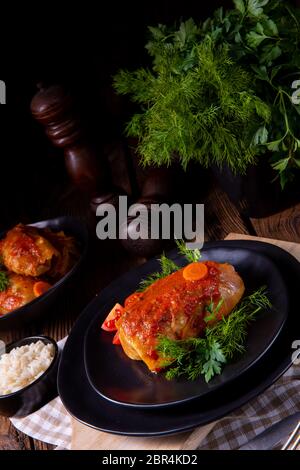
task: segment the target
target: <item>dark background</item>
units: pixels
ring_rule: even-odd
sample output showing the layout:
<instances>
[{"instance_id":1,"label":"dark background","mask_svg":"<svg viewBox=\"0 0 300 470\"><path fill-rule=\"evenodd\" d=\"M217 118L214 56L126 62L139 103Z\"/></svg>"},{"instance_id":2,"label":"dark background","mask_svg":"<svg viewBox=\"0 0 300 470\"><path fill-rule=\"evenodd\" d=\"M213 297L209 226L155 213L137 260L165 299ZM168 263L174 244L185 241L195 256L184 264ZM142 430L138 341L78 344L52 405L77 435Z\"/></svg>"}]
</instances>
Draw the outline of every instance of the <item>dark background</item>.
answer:
<instances>
[{"instance_id":1,"label":"dark background","mask_svg":"<svg viewBox=\"0 0 300 470\"><path fill-rule=\"evenodd\" d=\"M0 106L0 147L1 169L0 200L0 228L20 220L25 221L38 218L52 191L60 193L68 182L61 151L53 148L48 142L41 127L32 119L29 108L31 99L37 90L36 83L52 84L61 83L71 90L95 140L102 145L121 136L127 112L127 99L121 100L114 96L111 84L113 74L121 67L133 68L147 63L148 58L144 47L147 41L147 26L162 23L172 24L192 16L196 19L205 18L219 5L230 5L231 1L184 1L180 0L118 1L71 2L41 2L24 6L10 4L9 10L1 15L1 69L0 79L7 83L7 104Z\"/></svg>"}]
</instances>

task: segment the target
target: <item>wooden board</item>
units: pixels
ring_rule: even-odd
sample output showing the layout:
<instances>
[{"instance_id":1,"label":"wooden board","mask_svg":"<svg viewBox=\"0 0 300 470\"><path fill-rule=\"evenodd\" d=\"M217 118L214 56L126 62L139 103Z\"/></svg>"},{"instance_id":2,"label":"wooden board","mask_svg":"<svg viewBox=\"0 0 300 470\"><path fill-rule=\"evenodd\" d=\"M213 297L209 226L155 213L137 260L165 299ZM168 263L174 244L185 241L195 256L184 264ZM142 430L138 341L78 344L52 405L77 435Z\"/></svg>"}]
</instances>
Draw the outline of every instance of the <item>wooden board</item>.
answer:
<instances>
[{"instance_id":1,"label":"wooden board","mask_svg":"<svg viewBox=\"0 0 300 470\"><path fill-rule=\"evenodd\" d=\"M192 432L172 436L160 437L142 437L120 436L109 434L92 429L72 419L72 425L73 431L71 449L74 450L194 450L200 442L204 439L216 423L211 423L205 426L199 428Z\"/></svg>"},{"instance_id":2,"label":"wooden board","mask_svg":"<svg viewBox=\"0 0 300 470\"><path fill-rule=\"evenodd\" d=\"M71 449L74 450L167 450L195 450L213 428L216 422L211 423L205 426L200 427L191 432L177 435L158 438L157 437L145 438L122 436L113 435L95 430L80 423L72 418L72 422L73 432ZM300 244L291 242L231 233L225 238L229 240L243 239L261 241L267 242L279 246L287 251L300 261Z\"/></svg>"},{"instance_id":3,"label":"wooden board","mask_svg":"<svg viewBox=\"0 0 300 470\"><path fill-rule=\"evenodd\" d=\"M255 231L257 236L269 237L273 239L277 239L289 241L294 242L300 242L300 219L299 215L300 207L300 203L292 207L288 208L281 212L270 216L258 219L251 218L251 223Z\"/></svg>"}]
</instances>

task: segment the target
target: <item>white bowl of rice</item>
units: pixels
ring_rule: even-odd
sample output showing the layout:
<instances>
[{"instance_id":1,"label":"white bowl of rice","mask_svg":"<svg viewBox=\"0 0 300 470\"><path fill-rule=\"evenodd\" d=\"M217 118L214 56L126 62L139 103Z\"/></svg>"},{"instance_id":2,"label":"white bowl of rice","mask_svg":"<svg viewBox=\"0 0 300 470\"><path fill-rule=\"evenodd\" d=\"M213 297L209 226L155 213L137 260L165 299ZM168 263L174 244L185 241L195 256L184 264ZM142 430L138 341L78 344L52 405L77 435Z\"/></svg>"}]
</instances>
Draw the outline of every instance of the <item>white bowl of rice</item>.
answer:
<instances>
[{"instance_id":1,"label":"white bowl of rice","mask_svg":"<svg viewBox=\"0 0 300 470\"><path fill-rule=\"evenodd\" d=\"M23 339L6 347L4 351L0 351L0 414L7 416L26 416L42 406L56 396L57 392L57 384L56 386L59 354L56 342L51 338L44 336L35 336Z\"/></svg>"}]
</instances>

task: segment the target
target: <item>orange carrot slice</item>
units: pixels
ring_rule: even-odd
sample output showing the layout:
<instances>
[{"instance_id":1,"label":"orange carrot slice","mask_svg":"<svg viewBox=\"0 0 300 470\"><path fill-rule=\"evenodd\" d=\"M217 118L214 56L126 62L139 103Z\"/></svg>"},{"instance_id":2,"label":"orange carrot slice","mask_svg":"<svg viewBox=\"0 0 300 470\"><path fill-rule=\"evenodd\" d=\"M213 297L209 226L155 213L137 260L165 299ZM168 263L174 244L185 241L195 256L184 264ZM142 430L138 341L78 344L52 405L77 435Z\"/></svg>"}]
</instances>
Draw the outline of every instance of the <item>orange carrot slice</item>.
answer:
<instances>
[{"instance_id":1,"label":"orange carrot slice","mask_svg":"<svg viewBox=\"0 0 300 470\"><path fill-rule=\"evenodd\" d=\"M208 272L208 268L207 267L204 263L195 262L186 266L183 271L183 277L188 281L195 281L203 279L207 276Z\"/></svg>"},{"instance_id":2,"label":"orange carrot slice","mask_svg":"<svg viewBox=\"0 0 300 470\"><path fill-rule=\"evenodd\" d=\"M33 286L33 292L36 298L37 297L38 297L45 293L51 286L50 284L44 281L37 281Z\"/></svg>"}]
</instances>

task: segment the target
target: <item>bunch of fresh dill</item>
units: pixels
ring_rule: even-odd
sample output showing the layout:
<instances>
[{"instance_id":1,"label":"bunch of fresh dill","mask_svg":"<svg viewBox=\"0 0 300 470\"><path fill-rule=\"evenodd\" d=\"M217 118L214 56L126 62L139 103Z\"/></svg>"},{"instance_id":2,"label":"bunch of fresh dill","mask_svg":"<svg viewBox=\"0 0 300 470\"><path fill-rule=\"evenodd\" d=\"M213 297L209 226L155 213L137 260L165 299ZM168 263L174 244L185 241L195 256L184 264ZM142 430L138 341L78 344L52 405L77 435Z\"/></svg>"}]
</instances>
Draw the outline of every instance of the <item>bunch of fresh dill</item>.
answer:
<instances>
[{"instance_id":1,"label":"bunch of fresh dill","mask_svg":"<svg viewBox=\"0 0 300 470\"><path fill-rule=\"evenodd\" d=\"M253 163L257 154L256 145L253 144L253 137L258 130L270 120L270 108L252 91L252 75L236 64L230 56L228 46L215 43L214 39L208 35L201 41L202 30L191 20L182 23L178 30L161 26L149 29L153 37L147 45L148 51L153 58L152 70L143 68L133 72L122 70L114 77L114 87L119 94L128 94L135 101L141 105L141 111L133 116L126 128L128 136L134 136L139 138L138 150L143 164L160 165L169 165L174 158L179 160L185 169L191 160L199 161L205 168L214 164L220 166L226 164L235 172L244 173L249 164Z\"/></svg>"}]
</instances>

